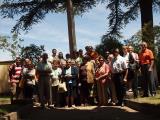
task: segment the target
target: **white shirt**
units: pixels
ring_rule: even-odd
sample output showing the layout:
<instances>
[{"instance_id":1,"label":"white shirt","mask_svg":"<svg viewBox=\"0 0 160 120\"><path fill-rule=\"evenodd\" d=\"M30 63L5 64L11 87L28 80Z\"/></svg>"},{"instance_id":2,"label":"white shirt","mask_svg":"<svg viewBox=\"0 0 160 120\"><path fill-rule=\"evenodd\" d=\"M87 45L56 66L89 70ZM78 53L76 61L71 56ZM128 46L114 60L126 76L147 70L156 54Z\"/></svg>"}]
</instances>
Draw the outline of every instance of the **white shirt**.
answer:
<instances>
[{"instance_id":1,"label":"white shirt","mask_svg":"<svg viewBox=\"0 0 160 120\"><path fill-rule=\"evenodd\" d=\"M48 58L48 62L52 63L54 59L55 60L58 60L58 56L57 55L55 56L51 56Z\"/></svg>"},{"instance_id":2,"label":"white shirt","mask_svg":"<svg viewBox=\"0 0 160 120\"><path fill-rule=\"evenodd\" d=\"M112 61L111 65L111 69L112 73L120 73L124 71L124 70L128 68L126 62L126 61L122 56L118 55L116 59L115 57Z\"/></svg>"},{"instance_id":3,"label":"white shirt","mask_svg":"<svg viewBox=\"0 0 160 120\"><path fill-rule=\"evenodd\" d=\"M59 77L62 73L62 72L61 68L58 68L54 70L53 68L51 75L52 79L52 86L56 86L59 85Z\"/></svg>"},{"instance_id":4,"label":"white shirt","mask_svg":"<svg viewBox=\"0 0 160 120\"><path fill-rule=\"evenodd\" d=\"M66 70L66 75L71 75L71 66L70 68Z\"/></svg>"},{"instance_id":5,"label":"white shirt","mask_svg":"<svg viewBox=\"0 0 160 120\"><path fill-rule=\"evenodd\" d=\"M129 53L127 51L127 54L124 54L123 57L126 63L126 64L128 68L129 62Z\"/></svg>"}]
</instances>

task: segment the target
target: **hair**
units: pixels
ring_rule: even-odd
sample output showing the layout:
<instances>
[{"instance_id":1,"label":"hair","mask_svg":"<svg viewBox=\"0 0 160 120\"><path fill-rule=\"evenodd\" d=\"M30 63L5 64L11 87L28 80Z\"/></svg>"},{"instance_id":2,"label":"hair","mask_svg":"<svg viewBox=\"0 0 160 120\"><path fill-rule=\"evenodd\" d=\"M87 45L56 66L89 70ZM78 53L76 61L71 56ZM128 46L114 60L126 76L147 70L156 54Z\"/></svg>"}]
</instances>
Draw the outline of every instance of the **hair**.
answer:
<instances>
[{"instance_id":1,"label":"hair","mask_svg":"<svg viewBox=\"0 0 160 120\"><path fill-rule=\"evenodd\" d=\"M84 60L88 60L87 61L91 60L91 57L89 55L85 55L87 56L84 56Z\"/></svg>"},{"instance_id":2,"label":"hair","mask_svg":"<svg viewBox=\"0 0 160 120\"><path fill-rule=\"evenodd\" d=\"M60 61L58 60L53 60L52 64L56 64L60 65Z\"/></svg>"},{"instance_id":3,"label":"hair","mask_svg":"<svg viewBox=\"0 0 160 120\"><path fill-rule=\"evenodd\" d=\"M120 50L117 48L116 47L113 51L113 53L117 52L115 53L120 53Z\"/></svg>"},{"instance_id":4,"label":"hair","mask_svg":"<svg viewBox=\"0 0 160 120\"><path fill-rule=\"evenodd\" d=\"M146 42L142 42L141 45L145 45L145 47L148 47L148 44Z\"/></svg>"},{"instance_id":5,"label":"hair","mask_svg":"<svg viewBox=\"0 0 160 120\"><path fill-rule=\"evenodd\" d=\"M123 45L122 47L123 49L127 49L128 51L128 46L127 45Z\"/></svg>"}]
</instances>

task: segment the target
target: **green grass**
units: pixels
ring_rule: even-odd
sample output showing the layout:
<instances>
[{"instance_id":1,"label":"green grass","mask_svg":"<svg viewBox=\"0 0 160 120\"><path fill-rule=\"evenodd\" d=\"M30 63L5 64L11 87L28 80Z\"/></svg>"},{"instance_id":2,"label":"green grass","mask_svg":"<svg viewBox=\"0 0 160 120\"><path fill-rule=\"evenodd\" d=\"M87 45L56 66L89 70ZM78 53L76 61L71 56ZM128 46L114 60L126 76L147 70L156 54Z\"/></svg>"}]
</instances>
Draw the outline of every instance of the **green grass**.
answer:
<instances>
[{"instance_id":1,"label":"green grass","mask_svg":"<svg viewBox=\"0 0 160 120\"><path fill-rule=\"evenodd\" d=\"M160 105L160 94L155 95L157 96L151 97L146 97L142 98L140 97L136 99L133 100L133 101L141 103L145 103L157 105Z\"/></svg>"},{"instance_id":2,"label":"green grass","mask_svg":"<svg viewBox=\"0 0 160 120\"><path fill-rule=\"evenodd\" d=\"M22 107L22 105L16 105L9 104L5 105L0 105L0 116L3 115L4 115L11 112L15 111Z\"/></svg>"},{"instance_id":3,"label":"green grass","mask_svg":"<svg viewBox=\"0 0 160 120\"><path fill-rule=\"evenodd\" d=\"M139 97L136 99L131 99L134 101L140 103L144 103L156 105L160 105L160 88L158 88L156 96L144 97Z\"/></svg>"}]
</instances>

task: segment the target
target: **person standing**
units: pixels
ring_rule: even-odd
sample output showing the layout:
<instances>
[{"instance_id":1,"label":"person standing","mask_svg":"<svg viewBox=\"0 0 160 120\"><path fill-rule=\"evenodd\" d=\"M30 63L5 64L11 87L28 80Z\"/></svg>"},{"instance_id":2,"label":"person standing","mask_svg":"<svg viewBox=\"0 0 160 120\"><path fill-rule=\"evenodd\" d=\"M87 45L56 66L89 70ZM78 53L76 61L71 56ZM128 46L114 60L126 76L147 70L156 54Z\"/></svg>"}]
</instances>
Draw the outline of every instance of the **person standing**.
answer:
<instances>
[{"instance_id":1,"label":"person standing","mask_svg":"<svg viewBox=\"0 0 160 120\"><path fill-rule=\"evenodd\" d=\"M128 80L129 80L128 84L128 88L129 90L127 91L132 92L133 90L133 94L134 98L137 98L138 94L138 79L139 65L139 58L138 54L134 52L134 48L130 45L131 46L128 46L129 57L129 61L128 76Z\"/></svg>"},{"instance_id":2,"label":"person standing","mask_svg":"<svg viewBox=\"0 0 160 120\"><path fill-rule=\"evenodd\" d=\"M148 87L151 95L152 96L154 96L156 94L156 90L154 78L153 74L154 58L153 52L149 49L146 47L148 47L146 42L142 42L141 46L141 50L139 54L139 57L141 69L142 78L143 92L143 97L147 97L149 96L148 89Z\"/></svg>"},{"instance_id":3,"label":"person standing","mask_svg":"<svg viewBox=\"0 0 160 120\"><path fill-rule=\"evenodd\" d=\"M31 60L28 58L27 59L26 57L25 62L22 72L22 80L24 80L24 86L23 91L25 100L26 99L30 99L30 101L33 97L33 92L35 84L35 78L36 80L35 75L35 70L34 65L33 65Z\"/></svg>"},{"instance_id":4,"label":"person standing","mask_svg":"<svg viewBox=\"0 0 160 120\"><path fill-rule=\"evenodd\" d=\"M14 96L17 100L18 99L21 92L21 89L19 85L22 75L21 77L22 67L22 65L20 57L16 57L15 63L13 63L13 64L9 66L9 80L10 78L9 82L11 86L10 91L11 89L11 102L13 102Z\"/></svg>"},{"instance_id":5,"label":"person standing","mask_svg":"<svg viewBox=\"0 0 160 120\"><path fill-rule=\"evenodd\" d=\"M99 66L97 70L96 71L96 76L97 88L98 94L99 106L103 105L107 105L108 103L107 104L108 98L107 91L108 85L107 87L108 83L108 79L107 77L109 74L109 70L110 72L109 66L105 63L103 58L101 57L99 57Z\"/></svg>"},{"instance_id":6,"label":"person standing","mask_svg":"<svg viewBox=\"0 0 160 120\"><path fill-rule=\"evenodd\" d=\"M59 98L58 95L59 97L58 90L58 86L60 81L60 77L62 73L62 69L60 67L60 61L58 60L53 60L52 65L53 71L52 69L51 77L52 91L52 103L54 106L55 107L59 105Z\"/></svg>"},{"instance_id":7,"label":"person standing","mask_svg":"<svg viewBox=\"0 0 160 120\"><path fill-rule=\"evenodd\" d=\"M116 105L121 106L125 105L124 104L124 99L126 92L126 87L127 77L128 71L125 59L121 56L120 57L119 50L120 49L116 48L113 53L114 57L112 61L111 65L112 79L115 85L116 92L116 96L118 101L116 104Z\"/></svg>"},{"instance_id":8,"label":"person standing","mask_svg":"<svg viewBox=\"0 0 160 120\"><path fill-rule=\"evenodd\" d=\"M66 61L66 67L62 69L62 78L66 83L67 90L66 103L67 104L66 107L70 107L68 106L72 105L70 106L75 107L74 100L76 96L76 91L78 76L78 70L75 68L77 67L71 66L71 60L67 60L69 61Z\"/></svg>"},{"instance_id":9,"label":"person standing","mask_svg":"<svg viewBox=\"0 0 160 120\"><path fill-rule=\"evenodd\" d=\"M51 101L50 100L50 88L51 88L50 84L50 80L51 76L50 75L52 71L52 65L47 61L48 57L48 54L46 53L45 52L42 56L42 61L38 63L36 69L36 73L38 80L39 95L41 106L43 109L45 106L45 101L49 102L48 103L48 107L49 106Z\"/></svg>"}]
</instances>

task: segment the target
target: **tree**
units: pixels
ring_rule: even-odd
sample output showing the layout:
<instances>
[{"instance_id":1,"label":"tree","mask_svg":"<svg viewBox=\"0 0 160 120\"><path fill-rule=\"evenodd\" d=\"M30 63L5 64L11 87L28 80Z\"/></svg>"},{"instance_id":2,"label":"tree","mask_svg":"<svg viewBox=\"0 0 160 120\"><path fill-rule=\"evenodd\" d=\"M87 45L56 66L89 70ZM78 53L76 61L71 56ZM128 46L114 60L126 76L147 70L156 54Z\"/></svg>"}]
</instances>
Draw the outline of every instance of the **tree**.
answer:
<instances>
[{"instance_id":1,"label":"tree","mask_svg":"<svg viewBox=\"0 0 160 120\"><path fill-rule=\"evenodd\" d=\"M110 9L110 13L108 17L109 21L109 26L110 28L107 34L106 33L106 37L111 35L112 36L117 37L117 38L121 37L121 33L120 31L124 26L130 22L136 20L138 17L140 12L141 16L141 24L142 36L142 40L147 42L153 48L152 44L154 43L153 25L153 9L156 10L158 10L160 7L160 1L158 0L109 0L109 2L107 6L108 9Z\"/></svg>"},{"instance_id":2,"label":"tree","mask_svg":"<svg viewBox=\"0 0 160 120\"><path fill-rule=\"evenodd\" d=\"M36 65L38 63L39 59L40 58L42 54L45 50L43 45L38 46L33 44L28 45L30 46L22 47L20 57L21 55L21 58L25 59L26 58L30 58L31 59L33 64Z\"/></svg>"},{"instance_id":3,"label":"tree","mask_svg":"<svg viewBox=\"0 0 160 120\"><path fill-rule=\"evenodd\" d=\"M139 45L142 41L142 32L140 29L137 33L127 40L126 39L125 43L128 44L132 45L135 49L136 53L137 52L140 50ZM153 33L155 37L155 42L151 44L153 45L151 46L155 46L155 55L157 55L158 49L159 47L160 49L160 26L154 26L153 29Z\"/></svg>"},{"instance_id":4,"label":"tree","mask_svg":"<svg viewBox=\"0 0 160 120\"><path fill-rule=\"evenodd\" d=\"M10 52L13 59L15 59L16 56L18 56L21 48L21 42L24 40L17 37L19 36L17 34L13 34L12 37L6 36L0 36L0 48L1 50Z\"/></svg>"},{"instance_id":5,"label":"tree","mask_svg":"<svg viewBox=\"0 0 160 120\"><path fill-rule=\"evenodd\" d=\"M121 50L122 49L122 45L117 39L109 37L110 38L107 38L103 36L101 42L102 43L96 46L96 51L104 57L105 57L105 52L107 51L112 52L114 48L119 48Z\"/></svg>"},{"instance_id":6,"label":"tree","mask_svg":"<svg viewBox=\"0 0 160 120\"><path fill-rule=\"evenodd\" d=\"M99 2L105 0L3 0L3 4L0 7L0 11L2 15L4 18L7 17L12 18L16 15L21 15L20 19L18 21L14 27L13 26L12 33L13 31L17 33L18 33L20 29L28 31L31 27L32 25L37 23L41 21L40 20L44 19L45 15L50 12L53 13L63 12L67 10L68 22L69 39L70 51L71 56L74 50L75 52L76 48L76 41L75 32L74 19L73 14L81 14L94 6ZM73 8L72 6L73 4Z\"/></svg>"}]
</instances>

